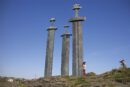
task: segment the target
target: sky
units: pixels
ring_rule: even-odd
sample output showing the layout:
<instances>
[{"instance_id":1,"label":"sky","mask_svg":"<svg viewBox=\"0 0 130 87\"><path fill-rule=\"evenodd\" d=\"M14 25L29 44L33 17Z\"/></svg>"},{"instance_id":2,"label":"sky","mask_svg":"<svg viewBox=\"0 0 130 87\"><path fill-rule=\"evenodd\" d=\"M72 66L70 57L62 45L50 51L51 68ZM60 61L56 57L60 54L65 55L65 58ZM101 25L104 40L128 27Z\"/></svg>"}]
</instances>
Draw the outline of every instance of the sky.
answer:
<instances>
[{"instance_id":1,"label":"sky","mask_svg":"<svg viewBox=\"0 0 130 87\"><path fill-rule=\"evenodd\" d=\"M21 78L29 78L27 79L33 78L44 77L44 70L46 50L47 34L47 29L50 25L49 20L52 16L56 18L55 26L59 29L55 33L54 53L53 64L53 76L60 75L61 71L60 72L61 66L61 56L62 40L61 36L64 31L64 25L68 25L71 27L67 30L72 34L72 24L67 21L74 16L74 12L72 9L73 4L78 3L83 7L80 9L79 14L81 16L86 16L86 21L82 22L83 38L83 44L84 54L83 52L84 59L87 63L87 72L94 72L98 74L105 73L103 72L109 71L115 68L121 67L119 62L123 57L127 66L130 67L130 0L0 0L0 58L0 76L5 76ZM72 74L72 36L70 39L70 61L69 65L70 75Z\"/></svg>"}]
</instances>

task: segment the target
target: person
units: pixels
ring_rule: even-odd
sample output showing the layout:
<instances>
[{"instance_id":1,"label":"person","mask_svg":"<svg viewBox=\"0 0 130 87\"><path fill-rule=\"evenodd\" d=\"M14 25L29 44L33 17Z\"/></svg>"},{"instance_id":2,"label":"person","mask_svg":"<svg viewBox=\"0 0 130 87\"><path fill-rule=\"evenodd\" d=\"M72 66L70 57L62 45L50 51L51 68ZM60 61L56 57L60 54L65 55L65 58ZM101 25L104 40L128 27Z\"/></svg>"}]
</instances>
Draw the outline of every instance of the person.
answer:
<instances>
[{"instance_id":1,"label":"person","mask_svg":"<svg viewBox=\"0 0 130 87\"><path fill-rule=\"evenodd\" d=\"M82 67L83 65L83 76L86 76L86 62L83 62Z\"/></svg>"},{"instance_id":2,"label":"person","mask_svg":"<svg viewBox=\"0 0 130 87\"><path fill-rule=\"evenodd\" d=\"M124 62L126 61L123 59L121 60L120 61L120 62L122 66L122 68L126 68L126 66Z\"/></svg>"}]
</instances>

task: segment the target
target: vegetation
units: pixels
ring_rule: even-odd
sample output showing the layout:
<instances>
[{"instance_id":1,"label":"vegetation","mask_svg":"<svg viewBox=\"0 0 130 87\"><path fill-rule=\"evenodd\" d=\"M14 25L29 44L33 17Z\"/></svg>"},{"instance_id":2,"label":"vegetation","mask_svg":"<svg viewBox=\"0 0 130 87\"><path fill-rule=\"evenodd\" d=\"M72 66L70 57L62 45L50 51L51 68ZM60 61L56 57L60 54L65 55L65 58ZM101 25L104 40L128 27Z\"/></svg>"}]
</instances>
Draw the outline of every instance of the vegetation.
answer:
<instances>
[{"instance_id":1,"label":"vegetation","mask_svg":"<svg viewBox=\"0 0 130 87\"><path fill-rule=\"evenodd\" d=\"M7 77L0 77L0 87L10 87L11 84L12 86L13 87L129 87L130 83L130 68L121 68L119 69L113 69L112 71L108 72L105 73L100 75L96 75L95 73L91 72L86 75L86 77L78 77L68 76L60 77L62 76L57 76L46 78L33 79L31 80L19 79L11 78L15 81L13 82L8 82L8 79L11 79Z\"/></svg>"},{"instance_id":2,"label":"vegetation","mask_svg":"<svg viewBox=\"0 0 130 87\"><path fill-rule=\"evenodd\" d=\"M121 69L116 72L113 76L115 80L115 81L125 83L130 82L130 68L125 68L127 69Z\"/></svg>"},{"instance_id":3,"label":"vegetation","mask_svg":"<svg viewBox=\"0 0 130 87\"><path fill-rule=\"evenodd\" d=\"M96 73L92 72L88 73L87 72L87 77L90 76L96 76Z\"/></svg>"},{"instance_id":4,"label":"vegetation","mask_svg":"<svg viewBox=\"0 0 130 87\"><path fill-rule=\"evenodd\" d=\"M90 87L90 85L89 81L86 80L86 78L80 77L78 78L76 78L76 79L71 87L79 87L77 86L82 87Z\"/></svg>"},{"instance_id":5,"label":"vegetation","mask_svg":"<svg viewBox=\"0 0 130 87\"><path fill-rule=\"evenodd\" d=\"M114 69L110 72L104 73L104 77L103 75L104 79L112 79L118 82L122 83L126 84L124 83L130 82L130 68L127 68L123 69L125 68L122 68L118 69Z\"/></svg>"},{"instance_id":6,"label":"vegetation","mask_svg":"<svg viewBox=\"0 0 130 87\"><path fill-rule=\"evenodd\" d=\"M18 87L26 87L23 82L19 81L17 81Z\"/></svg>"}]
</instances>

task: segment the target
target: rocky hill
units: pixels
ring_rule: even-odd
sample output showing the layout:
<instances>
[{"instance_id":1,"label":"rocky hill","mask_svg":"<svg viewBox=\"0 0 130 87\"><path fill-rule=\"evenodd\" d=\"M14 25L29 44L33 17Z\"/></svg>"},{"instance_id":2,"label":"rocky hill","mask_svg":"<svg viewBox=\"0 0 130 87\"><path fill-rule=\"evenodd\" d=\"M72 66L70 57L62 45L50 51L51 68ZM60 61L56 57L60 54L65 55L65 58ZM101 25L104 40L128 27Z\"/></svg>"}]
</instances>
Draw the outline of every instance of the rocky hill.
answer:
<instances>
[{"instance_id":1,"label":"rocky hill","mask_svg":"<svg viewBox=\"0 0 130 87\"><path fill-rule=\"evenodd\" d=\"M130 68L125 68L127 69L113 69L112 71L104 73L100 75L96 75L96 74L92 72L87 74L87 76L86 77L78 78L70 76L60 77L62 76L57 76L46 78L42 78L29 80L23 79L19 79L7 77L0 77L0 87L130 87ZM10 80L14 79L13 80L13 81Z\"/></svg>"}]
</instances>

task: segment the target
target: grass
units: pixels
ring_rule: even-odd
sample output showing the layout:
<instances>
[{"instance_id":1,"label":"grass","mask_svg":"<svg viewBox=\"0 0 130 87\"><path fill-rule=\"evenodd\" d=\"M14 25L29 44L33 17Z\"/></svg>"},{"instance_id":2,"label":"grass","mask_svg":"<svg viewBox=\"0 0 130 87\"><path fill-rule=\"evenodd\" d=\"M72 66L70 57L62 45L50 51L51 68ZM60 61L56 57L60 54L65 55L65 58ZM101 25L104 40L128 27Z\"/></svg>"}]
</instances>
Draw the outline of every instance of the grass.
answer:
<instances>
[{"instance_id":1,"label":"grass","mask_svg":"<svg viewBox=\"0 0 130 87\"><path fill-rule=\"evenodd\" d=\"M90 87L90 83L85 79L87 78L80 77L76 79L73 85L73 87L75 87L79 85L82 85L84 87Z\"/></svg>"},{"instance_id":2,"label":"grass","mask_svg":"<svg viewBox=\"0 0 130 87\"><path fill-rule=\"evenodd\" d=\"M17 81L18 87L26 87L21 81Z\"/></svg>"}]
</instances>

